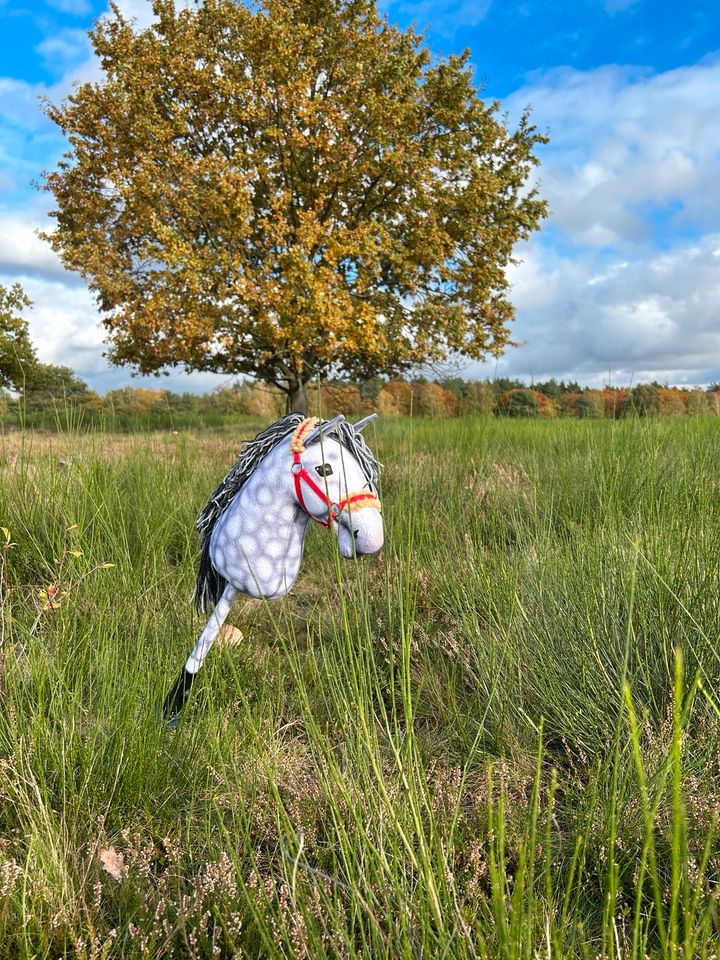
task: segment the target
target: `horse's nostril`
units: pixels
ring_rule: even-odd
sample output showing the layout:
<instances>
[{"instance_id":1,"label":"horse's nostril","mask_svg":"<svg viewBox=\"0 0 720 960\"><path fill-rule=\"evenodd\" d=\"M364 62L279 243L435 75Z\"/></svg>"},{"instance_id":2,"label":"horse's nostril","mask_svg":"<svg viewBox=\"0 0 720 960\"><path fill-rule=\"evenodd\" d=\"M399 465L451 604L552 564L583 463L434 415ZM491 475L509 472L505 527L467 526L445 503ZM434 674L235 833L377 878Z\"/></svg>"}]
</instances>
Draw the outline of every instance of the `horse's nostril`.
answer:
<instances>
[{"instance_id":1,"label":"horse's nostril","mask_svg":"<svg viewBox=\"0 0 720 960\"><path fill-rule=\"evenodd\" d=\"M357 540L359 534L359 530L357 529L356 528L353 532L353 537L354 535L355 540Z\"/></svg>"}]
</instances>

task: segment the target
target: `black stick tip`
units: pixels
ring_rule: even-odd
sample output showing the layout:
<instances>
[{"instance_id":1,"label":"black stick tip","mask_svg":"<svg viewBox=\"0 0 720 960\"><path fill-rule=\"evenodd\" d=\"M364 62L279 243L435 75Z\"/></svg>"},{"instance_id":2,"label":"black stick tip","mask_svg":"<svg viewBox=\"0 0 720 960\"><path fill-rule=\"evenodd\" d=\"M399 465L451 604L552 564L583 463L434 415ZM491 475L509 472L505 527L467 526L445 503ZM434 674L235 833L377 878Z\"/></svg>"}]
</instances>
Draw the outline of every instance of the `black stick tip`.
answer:
<instances>
[{"instance_id":1,"label":"black stick tip","mask_svg":"<svg viewBox=\"0 0 720 960\"><path fill-rule=\"evenodd\" d=\"M162 710L162 716L167 721L172 721L177 718L189 695L195 674L191 673L184 668L182 672L171 688L163 703Z\"/></svg>"}]
</instances>

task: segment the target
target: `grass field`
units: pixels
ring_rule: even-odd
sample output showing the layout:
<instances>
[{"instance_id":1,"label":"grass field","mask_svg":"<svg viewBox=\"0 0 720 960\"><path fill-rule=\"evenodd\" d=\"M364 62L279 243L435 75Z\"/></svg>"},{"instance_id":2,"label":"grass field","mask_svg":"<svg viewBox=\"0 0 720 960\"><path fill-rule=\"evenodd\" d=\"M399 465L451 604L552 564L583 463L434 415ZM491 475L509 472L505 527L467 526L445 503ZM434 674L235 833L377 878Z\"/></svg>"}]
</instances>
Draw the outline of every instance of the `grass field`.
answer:
<instances>
[{"instance_id":1,"label":"grass field","mask_svg":"<svg viewBox=\"0 0 720 960\"><path fill-rule=\"evenodd\" d=\"M382 461L387 547L378 559L342 562L321 528L310 530L304 566L293 593L277 603L239 602L230 619L239 630L212 651L176 732L165 730L153 715L203 626L189 604L197 555L193 523L208 494L259 422L200 434L11 433L0 437L0 497L2 608L0 637L0 957L464 958L714 958L720 945L720 440L716 420L675 419L649 421L384 420L367 433Z\"/></svg>"}]
</instances>

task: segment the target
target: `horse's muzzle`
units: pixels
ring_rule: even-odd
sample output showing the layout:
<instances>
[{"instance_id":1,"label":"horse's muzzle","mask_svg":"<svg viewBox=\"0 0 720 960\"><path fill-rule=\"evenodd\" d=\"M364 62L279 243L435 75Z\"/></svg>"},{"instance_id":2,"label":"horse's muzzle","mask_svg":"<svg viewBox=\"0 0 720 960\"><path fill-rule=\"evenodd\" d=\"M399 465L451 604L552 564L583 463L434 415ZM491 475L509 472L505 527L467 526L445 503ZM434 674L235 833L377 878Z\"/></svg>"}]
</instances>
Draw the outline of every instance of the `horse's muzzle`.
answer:
<instances>
[{"instance_id":1,"label":"horse's muzzle","mask_svg":"<svg viewBox=\"0 0 720 960\"><path fill-rule=\"evenodd\" d=\"M338 542L340 553L344 558L349 559L358 556L370 556L378 553L384 545L384 530L382 516L379 510L368 508L351 513L343 511L338 528Z\"/></svg>"}]
</instances>

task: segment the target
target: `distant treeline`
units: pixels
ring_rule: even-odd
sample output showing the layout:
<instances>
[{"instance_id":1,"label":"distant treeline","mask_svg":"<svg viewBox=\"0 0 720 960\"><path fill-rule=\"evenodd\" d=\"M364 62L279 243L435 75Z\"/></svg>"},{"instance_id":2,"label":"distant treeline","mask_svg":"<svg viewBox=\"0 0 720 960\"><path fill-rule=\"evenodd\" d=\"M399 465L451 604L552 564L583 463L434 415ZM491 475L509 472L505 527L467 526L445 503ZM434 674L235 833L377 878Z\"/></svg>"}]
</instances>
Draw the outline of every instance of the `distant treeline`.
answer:
<instances>
[{"instance_id":1,"label":"distant treeline","mask_svg":"<svg viewBox=\"0 0 720 960\"><path fill-rule=\"evenodd\" d=\"M705 389L671 387L657 383L643 383L630 387L582 388L578 383L552 380L529 386L520 381L503 378L487 381L448 378L435 381L424 379L386 381L378 379L355 383L333 382L315 385L309 390L311 413L355 415L373 411L386 415L409 415L447 417L478 415L539 418L562 416L581 418L617 418L628 416L720 415L720 382ZM27 387L18 397L0 393L0 412L10 421L26 416L30 421L69 409L115 418L154 418L193 415L213 420L221 416L237 414L266 418L278 417L285 412L285 395L274 387L252 382L237 382L206 394L178 393L169 390L127 386L99 396L68 368L47 366L48 377Z\"/></svg>"}]
</instances>

